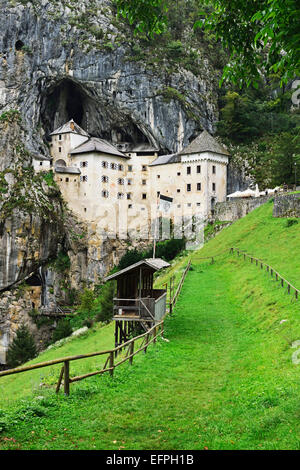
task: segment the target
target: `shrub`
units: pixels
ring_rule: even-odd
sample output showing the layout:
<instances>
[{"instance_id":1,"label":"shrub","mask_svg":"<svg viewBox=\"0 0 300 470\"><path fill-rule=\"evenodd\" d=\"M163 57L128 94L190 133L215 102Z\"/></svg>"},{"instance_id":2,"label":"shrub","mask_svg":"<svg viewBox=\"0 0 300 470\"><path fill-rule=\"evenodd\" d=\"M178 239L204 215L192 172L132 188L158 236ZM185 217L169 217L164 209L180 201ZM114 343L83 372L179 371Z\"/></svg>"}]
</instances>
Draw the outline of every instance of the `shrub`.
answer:
<instances>
[{"instance_id":1,"label":"shrub","mask_svg":"<svg viewBox=\"0 0 300 470\"><path fill-rule=\"evenodd\" d=\"M70 323L68 319L64 318L59 321L55 330L53 334L53 342L55 342L71 335L73 331Z\"/></svg>"},{"instance_id":2,"label":"shrub","mask_svg":"<svg viewBox=\"0 0 300 470\"><path fill-rule=\"evenodd\" d=\"M96 319L97 321L101 321L107 323L112 320L113 314L113 301L115 290L115 283L116 282L112 281L103 285L99 299L99 306L100 310L98 314L96 315Z\"/></svg>"},{"instance_id":3,"label":"shrub","mask_svg":"<svg viewBox=\"0 0 300 470\"><path fill-rule=\"evenodd\" d=\"M298 220L296 219L287 219L286 223L286 227L290 227L295 224L298 224Z\"/></svg>"},{"instance_id":4,"label":"shrub","mask_svg":"<svg viewBox=\"0 0 300 470\"><path fill-rule=\"evenodd\" d=\"M17 367L29 360L34 358L37 354L37 351L33 337L30 332L28 328L23 324L21 324L14 339L12 343L9 347L7 353L7 362L8 366L12 368Z\"/></svg>"}]
</instances>

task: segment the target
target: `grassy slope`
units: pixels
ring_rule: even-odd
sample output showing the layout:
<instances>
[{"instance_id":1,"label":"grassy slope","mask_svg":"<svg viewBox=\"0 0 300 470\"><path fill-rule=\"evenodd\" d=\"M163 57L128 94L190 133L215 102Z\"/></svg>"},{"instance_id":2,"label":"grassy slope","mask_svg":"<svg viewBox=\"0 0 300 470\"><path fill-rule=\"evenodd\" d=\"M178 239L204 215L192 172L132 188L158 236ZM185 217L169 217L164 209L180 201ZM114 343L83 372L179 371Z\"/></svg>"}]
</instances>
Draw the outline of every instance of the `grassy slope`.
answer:
<instances>
[{"instance_id":1,"label":"grassy slope","mask_svg":"<svg viewBox=\"0 0 300 470\"><path fill-rule=\"evenodd\" d=\"M299 288L298 263L300 224L287 227L286 220L272 219L272 204L266 204L222 232L199 252L193 253L193 264L176 307L175 316L166 322L166 336L171 342L160 341L157 345L149 348L146 356L140 355L135 358L133 366L125 365L117 370L113 381L108 377L92 378L71 386L71 397L56 397L52 390L37 390L43 399L28 399L22 404L18 403L15 410L11 399L4 417L9 422L15 417L16 424L0 435L0 448L49 449L200 449L296 449L300 448L299 402L298 398L299 366L292 362L292 342L300 338L299 304L265 273L251 264L228 254L221 255L213 266L199 258L222 252L231 246L237 246L267 261ZM112 339L112 331L110 326L73 343L77 352L105 348ZM10 396L15 388L21 390L21 383L33 383L27 374L1 379L1 392ZM66 355L66 351L56 350L53 357ZM33 416L36 403L40 403L38 416ZM180 270L185 260L181 259Z\"/></svg>"}]
</instances>

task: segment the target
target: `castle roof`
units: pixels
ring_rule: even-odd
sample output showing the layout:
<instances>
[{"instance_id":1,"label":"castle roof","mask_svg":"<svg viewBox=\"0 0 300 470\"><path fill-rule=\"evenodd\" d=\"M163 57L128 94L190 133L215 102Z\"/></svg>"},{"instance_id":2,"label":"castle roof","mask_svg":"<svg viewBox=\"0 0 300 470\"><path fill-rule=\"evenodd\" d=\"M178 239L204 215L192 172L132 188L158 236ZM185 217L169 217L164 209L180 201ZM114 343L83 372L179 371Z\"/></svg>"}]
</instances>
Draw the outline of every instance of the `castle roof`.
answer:
<instances>
[{"instance_id":1,"label":"castle roof","mask_svg":"<svg viewBox=\"0 0 300 470\"><path fill-rule=\"evenodd\" d=\"M66 133L74 133L79 134L84 136L89 137L89 134L85 131L77 124L75 123L73 119L71 119L71 120L58 128L51 133L50 136L53 135L61 134Z\"/></svg>"},{"instance_id":2,"label":"castle roof","mask_svg":"<svg viewBox=\"0 0 300 470\"><path fill-rule=\"evenodd\" d=\"M181 158L179 154L170 154L168 155L164 155L160 156L153 161L149 166L164 165L164 164L177 163L181 161Z\"/></svg>"},{"instance_id":3,"label":"castle roof","mask_svg":"<svg viewBox=\"0 0 300 470\"><path fill-rule=\"evenodd\" d=\"M218 143L216 139L205 130L197 137L185 148L180 152L179 151L180 155L188 155L197 153L210 152L219 154L227 156L230 156L230 154L224 146Z\"/></svg>"},{"instance_id":4,"label":"castle roof","mask_svg":"<svg viewBox=\"0 0 300 470\"><path fill-rule=\"evenodd\" d=\"M92 153L92 152L108 154L120 157L127 158L131 158L129 157L119 151L115 146L104 140L96 137L92 137L83 143L73 149L69 154L73 155L85 153Z\"/></svg>"},{"instance_id":5,"label":"castle roof","mask_svg":"<svg viewBox=\"0 0 300 470\"><path fill-rule=\"evenodd\" d=\"M218 154L226 156L230 156L230 154L225 147L218 143L216 139L209 134L205 129L199 136L192 141L189 145L179 152L174 154L164 155L160 156L153 161L149 166L161 165L181 162L181 157L185 155L197 154L205 152L209 152Z\"/></svg>"}]
</instances>

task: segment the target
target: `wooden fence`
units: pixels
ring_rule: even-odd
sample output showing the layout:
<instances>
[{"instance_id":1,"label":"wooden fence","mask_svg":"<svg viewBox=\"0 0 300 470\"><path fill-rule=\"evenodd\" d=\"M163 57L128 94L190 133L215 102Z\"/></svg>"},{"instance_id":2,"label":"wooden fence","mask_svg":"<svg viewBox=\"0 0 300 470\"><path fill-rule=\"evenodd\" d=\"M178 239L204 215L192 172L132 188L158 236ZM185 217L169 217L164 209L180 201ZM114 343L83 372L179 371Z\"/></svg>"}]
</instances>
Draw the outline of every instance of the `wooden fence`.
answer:
<instances>
[{"instance_id":1,"label":"wooden fence","mask_svg":"<svg viewBox=\"0 0 300 470\"><path fill-rule=\"evenodd\" d=\"M232 255L235 251L236 252L238 256L243 256L243 259L246 260L246 258L250 259L251 263L254 263L262 269L266 268L266 271L270 273L271 276L275 278L276 281L280 281L280 284L282 288L286 287L289 294L293 291L296 299L298 299L300 291L295 287L272 267L266 263L259 259L253 256L246 253L243 250L236 248L231 247L230 252Z\"/></svg>"},{"instance_id":2,"label":"wooden fence","mask_svg":"<svg viewBox=\"0 0 300 470\"><path fill-rule=\"evenodd\" d=\"M179 283L175 292L174 279L174 277L170 279L170 290L169 309L169 313L172 314L175 305L178 297L181 291L184 281L189 270L191 265L191 259L190 259L183 273Z\"/></svg>"},{"instance_id":3,"label":"wooden fence","mask_svg":"<svg viewBox=\"0 0 300 470\"><path fill-rule=\"evenodd\" d=\"M143 350L145 354L150 343L156 343L158 336L163 336L164 330L164 319L156 324L145 333L133 338L125 343L113 349L109 350L60 358L53 360L28 366L22 366L17 368L6 370L0 373L0 377L17 374L36 369L43 368L63 363L56 388L56 393L58 393L63 381L64 387L64 392L67 397L70 393L70 384L95 375L100 375L107 372L113 377L114 369L127 361L131 364L133 363L133 357ZM82 375L73 377L70 376L70 362L77 360L89 358L103 355L108 356L102 369ZM170 313L172 313L173 308L181 291L183 283L190 268L191 260L189 260L178 285L175 293L170 296ZM117 356L124 349L125 355L116 363ZM140 339L141 342L135 351L135 345ZM172 285L174 291L174 281Z\"/></svg>"},{"instance_id":4,"label":"wooden fence","mask_svg":"<svg viewBox=\"0 0 300 470\"><path fill-rule=\"evenodd\" d=\"M152 343L156 343L158 336L163 336L164 330L164 319L145 333L136 337L117 347L110 350L60 358L54 360L8 370L0 372L0 377L21 373L32 370L47 367L58 364L63 363L56 388L56 393L58 393L63 380L64 383L64 392L67 397L70 393L70 384L95 375L100 375L107 372L113 377L114 369L127 361L131 364L135 355L142 351L146 352L148 346ZM102 355L107 355L106 361L102 369L100 370L79 376L71 377L70 374L70 362L78 360ZM126 350L125 356L116 363L116 357L121 350ZM140 339L141 342L135 351L135 345Z\"/></svg>"}]
</instances>

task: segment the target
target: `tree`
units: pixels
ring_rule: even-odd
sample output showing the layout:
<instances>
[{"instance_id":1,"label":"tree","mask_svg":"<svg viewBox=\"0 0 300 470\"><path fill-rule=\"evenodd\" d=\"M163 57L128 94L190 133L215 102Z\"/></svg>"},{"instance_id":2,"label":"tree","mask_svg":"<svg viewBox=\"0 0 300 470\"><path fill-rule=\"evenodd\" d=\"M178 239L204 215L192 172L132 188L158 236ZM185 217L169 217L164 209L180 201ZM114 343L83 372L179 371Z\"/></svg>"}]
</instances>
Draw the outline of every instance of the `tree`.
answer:
<instances>
[{"instance_id":1,"label":"tree","mask_svg":"<svg viewBox=\"0 0 300 470\"><path fill-rule=\"evenodd\" d=\"M96 321L101 321L106 323L110 322L113 316L113 301L115 290L115 283L114 281L110 281L103 285L102 289L101 290L101 294L99 297L99 308L100 310L96 317Z\"/></svg>"},{"instance_id":2,"label":"tree","mask_svg":"<svg viewBox=\"0 0 300 470\"><path fill-rule=\"evenodd\" d=\"M146 33L150 38L155 34L159 34L164 31L167 23L166 17L167 7L165 0L115 0L118 12L118 14L128 19L129 23L134 26L136 32L138 31Z\"/></svg>"},{"instance_id":3,"label":"tree","mask_svg":"<svg viewBox=\"0 0 300 470\"><path fill-rule=\"evenodd\" d=\"M7 353L7 364L12 368L17 367L29 360L34 358L37 354L37 351L33 337L30 332L26 325L21 324L12 343L9 347Z\"/></svg>"},{"instance_id":4,"label":"tree","mask_svg":"<svg viewBox=\"0 0 300 470\"><path fill-rule=\"evenodd\" d=\"M222 81L227 80L239 86L253 84L257 86L262 73L267 74L273 72L279 73L283 83L300 75L300 36L299 32L300 14L299 0L199 0L199 20L195 22L195 28L202 28L207 31L213 31L223 47L229 51L230 57L228 64L224 67ZM118 12L129 19L130 24L134 24L137 31L146 31L150 36L156 33L161 33L167 25L167 0L116 0Z\"/></svg>"}]
</instances>

